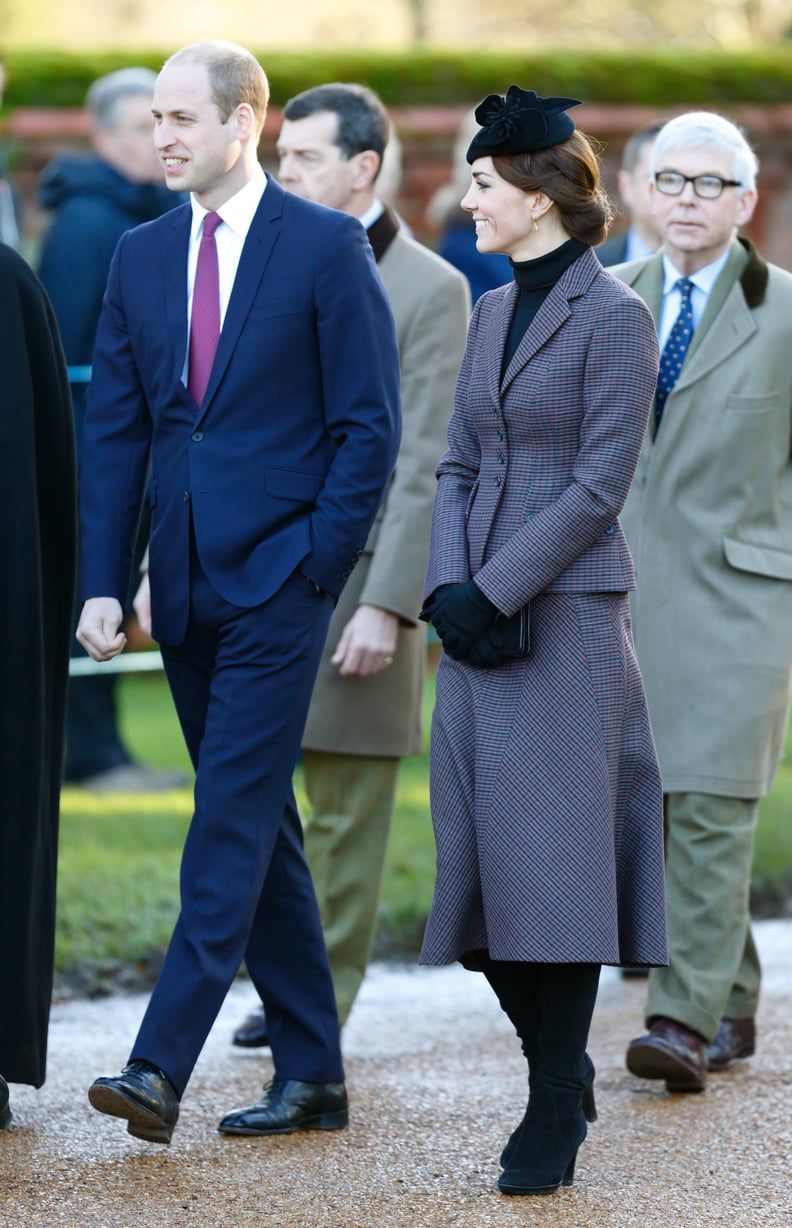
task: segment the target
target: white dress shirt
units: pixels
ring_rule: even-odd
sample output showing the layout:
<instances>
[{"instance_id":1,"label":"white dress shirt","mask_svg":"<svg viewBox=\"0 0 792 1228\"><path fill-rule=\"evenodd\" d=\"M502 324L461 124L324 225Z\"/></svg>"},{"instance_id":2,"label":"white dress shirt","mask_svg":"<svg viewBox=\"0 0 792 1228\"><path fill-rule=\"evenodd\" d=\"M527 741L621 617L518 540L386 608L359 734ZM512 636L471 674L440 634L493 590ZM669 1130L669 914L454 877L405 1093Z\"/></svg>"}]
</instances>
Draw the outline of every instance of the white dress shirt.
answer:
<instances>
[{"instance_id":1,"label":"white dress shirt","mask_svg":"<svg viewBox=\"0 0 792 1228\"><path fill-rule=\"evenodd\" d=\"M668 256L664 252L663 257L664 277L663 300L658 337L661 354L679 313L681 302L681 295L675 283L685 275L675 268ZM691 297L691 301L694 329L697 328L705 309L709 295L729 256L730 246L726 251L714 262L691 274L689 278L694 287Z\"/></svg>"},{"instance_id":2,"label":"white dress shirt","mask_svg":"<svg viewBox=\"0 0 792 1228\"><path fill-rule=\"evenodd\" d=\"M220 319L222 328L243 248L251 223L260 203L267 181L263 171L259 165L250 181L216 211L223 220L215 232L219 271ZM199 247L203 231L203 221L208 211L191 195L192 220L188 253L187 299L188 326L188 336ZM186 386L188 363L187 358L181 378Z\"/></svg>"},{"instance_id":3,"label":"white dress shirt","mask_svg":"<svg viewBox=\"0 0 792 1228\"><path fill-rule=\"evenodd\" d=\"M358 219L363 227L367 230L377 221L384 211L384 205L380 200L375 198L368 210Z\"/></svg>"}]
</instances>

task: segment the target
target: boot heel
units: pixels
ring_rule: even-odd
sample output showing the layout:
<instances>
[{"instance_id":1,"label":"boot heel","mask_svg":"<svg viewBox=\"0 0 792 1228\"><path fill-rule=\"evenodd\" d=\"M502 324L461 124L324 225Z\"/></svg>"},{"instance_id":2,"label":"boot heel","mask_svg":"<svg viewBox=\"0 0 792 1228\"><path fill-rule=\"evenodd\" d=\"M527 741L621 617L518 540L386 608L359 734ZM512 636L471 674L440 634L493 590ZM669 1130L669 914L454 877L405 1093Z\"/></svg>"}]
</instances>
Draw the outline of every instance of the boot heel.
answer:
<instances>
[{"instance_id":1,"label":"boot heel","mask_svg":"<svg viewBox=\"0 0 792 1228\"><path fill-rule=\"evenodd\" d=\"M12 1118L12 1113L9 1105L6 1105L0 1112L0 1129L5 1128L10 1122Z\"/></svg>"},{"instance_id":2,"label":"boot heel","mask_svg":"<svg viewBox=\"0 0 792 1228\"><path fill-rule=\"evenodd\" d=\"M575 1151L568 1165L561 1182L563 1186L568 1187L573 1185L575 1168L576 1164L577 1151Z\"/></svg>"},{"instance_id":3,"label":"boot heel","mask_svg":"<svg viewBox=\"0 0 792 1228\"><path fill-rule=\"evenodd\" d=\"M593 1082L583 1089L581 1105L584 1116L588 1123L593 1123L598 1119L598 1115L595 1102Z\"/></svg>"}]
</instances>

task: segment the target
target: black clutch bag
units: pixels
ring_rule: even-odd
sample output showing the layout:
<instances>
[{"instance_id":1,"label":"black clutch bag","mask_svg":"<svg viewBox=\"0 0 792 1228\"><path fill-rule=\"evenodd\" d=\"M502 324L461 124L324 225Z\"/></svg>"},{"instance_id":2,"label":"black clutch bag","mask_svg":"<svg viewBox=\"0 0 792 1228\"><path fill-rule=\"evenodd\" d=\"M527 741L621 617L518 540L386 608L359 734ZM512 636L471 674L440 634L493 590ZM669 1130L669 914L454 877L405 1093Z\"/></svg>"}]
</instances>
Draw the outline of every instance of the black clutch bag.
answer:
<instances>
[{"instance_id":1,"label":"black clutch bag","mask_svg":"<svg viewBox=\"0 0 792 1228\"><path fill-rule=\"evenodd\" d=\"M499 614L492 626L476 641L464 659L469 663L480 668L494 668L527 657L531 648L530 603L527 603L511 616L506 616Z\"/></svg>"}]
</instances>

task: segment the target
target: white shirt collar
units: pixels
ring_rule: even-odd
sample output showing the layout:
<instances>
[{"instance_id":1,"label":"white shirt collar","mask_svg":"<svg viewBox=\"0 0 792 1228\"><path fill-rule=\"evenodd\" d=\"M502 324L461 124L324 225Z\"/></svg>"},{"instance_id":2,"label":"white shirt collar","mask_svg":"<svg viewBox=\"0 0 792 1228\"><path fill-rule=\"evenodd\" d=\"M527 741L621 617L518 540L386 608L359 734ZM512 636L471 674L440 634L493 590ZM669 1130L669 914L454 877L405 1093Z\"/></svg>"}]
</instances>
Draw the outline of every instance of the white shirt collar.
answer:
<instances>
[{"instance_id":1,"label":"white shirt collar","mask_svg":"<svg viewBox=\"0 0 792 1228\"><path fill-rule=\"evenodd\" d=\"M715 261L690 275L689 280L708 297L729 256L731 248L727 247L726 251ZM663 253L664 281L663 294L664 298L673 290L678 280L685 276L673 264L665 252Z\"/></svg>"},{"instance_id":2,"label":"white shirt collar","mask_svg":"<svg viewBox=\"0 0 792 1228\"><path fill-rule=\"evenodd\" d=\"M267 185L266 175L258 163L252 177L242 188L216 211L224 223L244 241ZM190 200L192 211L191 240L196 238L204 218L209 211L199 203L193 193Z\"/></svg>"},{"instance_id":3,"label":"white shirt collar","mask_svg":"<svg viewBox=\"0 0 792 1228\"><path fill-rule=\"evenodd\" d=\"M367 230L381 217L385 210L383 203L379 199L375 199L370 207L358 219L363 227Z\"/></svg>"}]
</instances>

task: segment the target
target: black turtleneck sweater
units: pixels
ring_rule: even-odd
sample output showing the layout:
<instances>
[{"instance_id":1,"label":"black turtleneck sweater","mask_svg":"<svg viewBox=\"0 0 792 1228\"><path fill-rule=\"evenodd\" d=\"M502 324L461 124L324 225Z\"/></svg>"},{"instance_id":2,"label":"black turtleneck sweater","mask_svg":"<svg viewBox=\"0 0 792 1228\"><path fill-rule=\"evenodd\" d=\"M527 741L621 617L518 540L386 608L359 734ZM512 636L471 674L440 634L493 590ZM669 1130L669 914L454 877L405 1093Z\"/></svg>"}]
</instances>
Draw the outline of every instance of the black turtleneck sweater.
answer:
<instances>
[{"instance_id":1,"label":"black turtleneck sweater","mask_svg":"<svg viewBox=\"0 0 792 1228\"><path fill-rule=\"evenodd\" d=\"M518 299L505 344L501 373L503 377L525 333L548 294L565 271L589 248L577 239L569 239L560 246L535 259L518 262L511 261L514 279L519 289Z\"/></svg>"}]
</instances>

